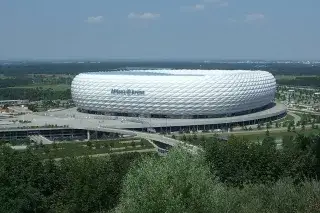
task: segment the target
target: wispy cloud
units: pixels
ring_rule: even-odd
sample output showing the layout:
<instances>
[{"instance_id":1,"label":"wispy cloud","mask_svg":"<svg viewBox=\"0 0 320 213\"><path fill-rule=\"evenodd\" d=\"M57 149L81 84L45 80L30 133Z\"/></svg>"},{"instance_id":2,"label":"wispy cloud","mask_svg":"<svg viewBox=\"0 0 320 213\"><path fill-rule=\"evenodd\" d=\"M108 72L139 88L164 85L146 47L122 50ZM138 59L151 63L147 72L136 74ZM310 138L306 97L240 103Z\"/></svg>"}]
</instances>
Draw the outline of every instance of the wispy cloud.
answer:
<instances>
[{"instance_id":1,"label":"wispy cloud","mask_svg":"<svg viewBox=\"0 0 320 213\"><path fill-rule=\"evenodd\" d=\"M252 14L247 14L245 20L247 22L249 22L261 20L265 19L265 15L261 13L250 13Z\"/></svg>"},{"instance_id":2,"label":"wispy cloud","mask_svg":"<svg viewBox=\"0 0 320 213\"><path fill-rule=\"evenodd\" d=\"M261 13L251 13L246 15L244 15L246 16L239 19L231 18L228 19L228 22L233 23L248 23L259 22L265 20L265 15Z\"/></svg>"},{"instance_id":3,"label":"wispy cloud","mask_svg":"<svg viewBox=\"0 0 320 213\"><path fill-rule=\"evenodd\" d=\"M156 19L160 17L160 14L156 13L147 12L143 13L133 13L133 12L129 14L128 17L130 19L138 19L151 20Z\"/></svg>"},{"instance_id":4,"label":"wispy cloud","mask_svg":"<svg viewBox=\"0 0 320 213\"><path fill-rule=\"evenodd\" d=\"M227 2L221 2L220 1L219 6L224 7L230 6L229 5L229 3Z\"/></svg>"},{"instance_id":5,"label":"wispy cloud","mask_svg":"<svg viewBox=\"0 0 320 213\"><path fill-rule=\"evenodd\" d=\"M237 20L233 18L229 18L228 21L228 22L233 23L239 22Z\"/></svg>"},{"instance_id":6,"label":"wispy cloud","mask_svg":"<svg viewBox=\"0 0 320 213\"><path fill-rule=\"evenodd\" d=\"M184 11L189 12L202 11L206 9L208 5L208 7L225 7L229 6L229 3L227 1L223 0L202 0L202 2L191 6L185 6L181 7L181 10Z\"/></svg>"},{"instance_id":7,"label":"wispy cloud","mask_svg":"<svg viewBox=\"0 0 320 213\"><path fill-rule=\"evenodd\" d=\"M210 3L215 5L216 6L225 7L229 6L229 3L227 1L221 0L204 0L205 3Z\"/></svg>"},{"instance_id":8,"label":"wispy cloud","mask_svg":"<svg viewBox=\"0 0 320 213\"><path fill-rule=\"evenodd\" d=\"M90 16L92 17L88 17L85 21L85 22L90 23L99 23L103 21L103 16Z\"/></svg>"},{"instance_id":9,"label":"wispy cloud","mask_svg":"<svg viewBox=\"0 0 320 213\"><path fill-rule=\"evenodd\" d=\"M205 5L203 4L197 4L195 5L189 6L185 6L181 7L181 10L184 11L188 12L201 11L205 9Z\"/></svg>"},{"instance_id":10,"label":"wispy cloud","mask_svg":"<svg viewBox=\"0 0 320 213\"><path fill-rule=\"evenodd\" d=\"M205 9L205 5L203 4L197 4L193 6L193 9L198 10L204 10Z\"/></svg>"}]
</instances>

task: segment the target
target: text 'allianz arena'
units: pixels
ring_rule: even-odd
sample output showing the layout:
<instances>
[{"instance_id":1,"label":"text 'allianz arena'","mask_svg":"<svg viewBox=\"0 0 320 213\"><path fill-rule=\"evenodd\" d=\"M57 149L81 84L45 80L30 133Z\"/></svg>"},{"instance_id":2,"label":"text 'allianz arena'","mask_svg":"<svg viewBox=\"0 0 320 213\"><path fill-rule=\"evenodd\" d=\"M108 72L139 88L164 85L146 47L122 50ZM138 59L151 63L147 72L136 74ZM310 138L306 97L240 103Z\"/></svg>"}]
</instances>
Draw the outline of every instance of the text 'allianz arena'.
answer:
<instances>
[{"instance_id":1,"label":"text 'allianz arena'","mask_svg":"<svg viewBox=\"0 0 320 213\"><path fill-rule=\"evenodd\" d=\"M265 109L271 104L274 99L276 88L276 82L274 76L268 72L264 71L234 70L132 70L130 71L122 71L100 72L83 73L76 76L72 83L72 97L79 110L87 112L101 113L113 115L136 116L164 117L181 118L198 118L223 117L237 115L241 115Z\"/></svg>"}]
</instances>

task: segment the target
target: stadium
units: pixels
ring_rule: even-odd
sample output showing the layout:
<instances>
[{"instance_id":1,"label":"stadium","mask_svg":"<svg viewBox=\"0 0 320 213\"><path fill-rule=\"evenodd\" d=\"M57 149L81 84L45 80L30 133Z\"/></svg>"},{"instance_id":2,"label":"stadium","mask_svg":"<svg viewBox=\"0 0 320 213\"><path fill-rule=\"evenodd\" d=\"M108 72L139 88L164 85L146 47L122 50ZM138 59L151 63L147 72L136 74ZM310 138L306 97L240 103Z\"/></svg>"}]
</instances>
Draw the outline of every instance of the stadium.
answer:
<instances>
[{"instance_id":1,"label":"stadium","mask_svg":"<svg viewBox=\"0 0 320 213\"><path fill-rule=\"evenodd\" d=\"M71 89L73 100L80 112L118 116L176 119L191 119L195 120L200 119L221 119L241 117L242 121L246 120L248 115L260 114L256 119L267 118L276 118L285 114L286 109L274 111L275 106L274 99L276 88L276 82L274 77L271 73L264 71L236 70L131 70L129 71L93 72L85 73L81 73L74 78Z\"/></svg>"}]
</instances>

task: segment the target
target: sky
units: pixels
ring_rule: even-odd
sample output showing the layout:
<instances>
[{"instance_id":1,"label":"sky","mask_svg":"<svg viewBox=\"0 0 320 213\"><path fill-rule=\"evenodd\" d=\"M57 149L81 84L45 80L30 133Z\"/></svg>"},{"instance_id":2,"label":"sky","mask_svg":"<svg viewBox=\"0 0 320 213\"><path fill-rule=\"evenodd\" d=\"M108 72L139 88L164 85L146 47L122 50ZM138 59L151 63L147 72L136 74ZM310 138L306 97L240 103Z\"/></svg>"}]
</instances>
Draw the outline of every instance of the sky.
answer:
<instances>
[{"instance_id":1,"label":"sky","mask_svg":"<svg viewBox=\"0 0 320 213\"><path fill-rule=\"evenodd\" d=\"M23 59L67 59L107 59L204 59L209 60L220 59L296 60L320 60L320 0L168 0L4 0L0 0L0 60Z\"/></svg>"}]
</instances>

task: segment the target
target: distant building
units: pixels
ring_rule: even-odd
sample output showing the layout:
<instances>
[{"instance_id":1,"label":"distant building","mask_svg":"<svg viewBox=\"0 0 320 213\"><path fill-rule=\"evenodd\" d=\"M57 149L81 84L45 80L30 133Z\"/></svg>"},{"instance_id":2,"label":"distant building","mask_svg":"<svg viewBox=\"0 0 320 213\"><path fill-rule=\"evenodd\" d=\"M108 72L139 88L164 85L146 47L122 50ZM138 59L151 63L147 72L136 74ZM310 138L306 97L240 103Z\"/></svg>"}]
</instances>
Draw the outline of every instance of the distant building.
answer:
<instances>
[{"instance_id":1,"label":"distant building","mask_svg":"<svg viewBox=\"0 0 320 213\"><path fill-rule=\"evenodd\" d=\"M288 105L289 103L293 104L295 103L294 100L295 90L291 89L289 91L288 89L287 95L287 99Z\"/></svg>"},{"instance_id":2,"label":"distant building","mask_svg":"<svg viewBox=\"0 0 320 213\"><path fill-rule=\"evenodd\" d=\"M0 107L4 107L6 105L10 106L25 105L29 103L29 100L0 100Z\"/></svg>"},{"instance_id":3,"label":"distant building","mask_svg":"<svg viewBox=\"0 0 320 213\"><path fill-rule=\"evenodd\" d=\"M320 110L320 104L317 104L313 105L313 110L319 112Z\"/></svg>"}]
</instances>

